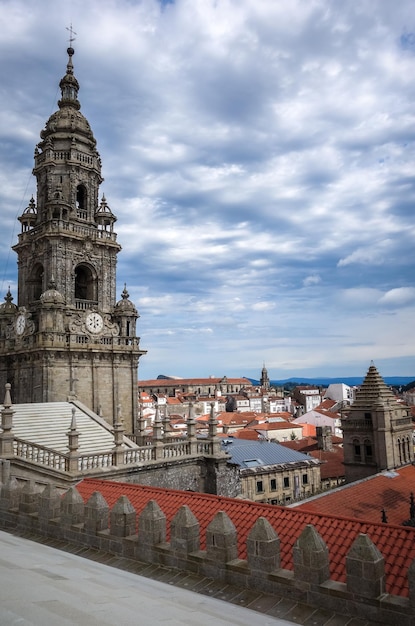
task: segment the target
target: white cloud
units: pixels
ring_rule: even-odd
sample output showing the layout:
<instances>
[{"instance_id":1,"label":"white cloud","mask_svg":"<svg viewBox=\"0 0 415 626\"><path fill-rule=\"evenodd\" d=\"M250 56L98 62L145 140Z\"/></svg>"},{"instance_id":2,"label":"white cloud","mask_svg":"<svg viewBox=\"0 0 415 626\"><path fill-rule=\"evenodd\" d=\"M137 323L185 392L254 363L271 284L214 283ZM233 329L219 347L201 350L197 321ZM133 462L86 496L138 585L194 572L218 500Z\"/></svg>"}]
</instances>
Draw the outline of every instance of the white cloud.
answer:
<instances>
[{"instance_id":1,"label":"white cloud","mask_svg":"<svg viewBox=\"0 0 415 626\"><path fill-rule=\"evenodd\" d=\"M384 305L398 307L406 306L415 304L415 287L403 287L399 288L392 289L387 292L380 298L379 302Z\"/></svg>"},{"instance_id":2,"label":"white cloud","mask_svg":"<svg viewBox=\"0 0 415 626\"><path fill-rule=\"evenodd\" d=\"M72 22L76 33L74 66L81 87L79 98L98 142L105 180L101 188L118 219L116 226L122 248L117 271L121 286L125 282L140 312L139 331L146 355L139 375L150 378L162 371L205 374L220 369L228 374L259 373L265 355L272 376L284 375L283 370L317 368L324 374L345 362L365 370L368 360L393 357L400 374L415 366L407 340L415 307L412 284L414 273L412 212L415 199L413 172L415 167L413 98L414 50L404 42L415 28L412 0L400 0L398 4L370 0L335 3L325 0L260 0L176 1L163 6L158 0L72 0L70 5L62 0L10 0L2 2L0 51L2 114L0 125L0 197L3 229L0 250L4 293L10 280L16 282L15 255L8 252L18 233L17 215L24 209L36 187L31 176L33 150L46 119L56 108L59 81L66 67L67 26Z\"/></svg>"},{"instance_id":3,"label":"white cloud","mask_svg":"<svg viewBox=\"0 0 415 626\"><path fill-rule=\"evenodd\" d=\"M304 287L308 287L310 286L317 285L322 282L321 281L321 277L318 275L314 274L306 277L303 281L303 283Z\"/></svg>"}]
</instances>

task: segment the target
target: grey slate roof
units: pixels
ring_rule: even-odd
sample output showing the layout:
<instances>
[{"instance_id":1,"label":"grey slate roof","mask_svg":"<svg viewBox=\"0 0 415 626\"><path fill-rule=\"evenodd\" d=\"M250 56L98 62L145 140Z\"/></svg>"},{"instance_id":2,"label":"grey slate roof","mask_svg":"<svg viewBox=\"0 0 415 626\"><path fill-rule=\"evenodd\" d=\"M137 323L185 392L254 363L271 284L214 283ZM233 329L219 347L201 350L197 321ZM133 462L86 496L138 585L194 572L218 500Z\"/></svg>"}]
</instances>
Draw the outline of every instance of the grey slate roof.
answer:
<instances>
[{"instance_id":1,"label":"grey slate roof","mask_svg":"<svg viewBox=\"0 0 415 626\"><path fill-rule=\"evenodd\" d=\"M236 464L243 468L305 462L313 464L319 462L310 456L285 447L277 443L266 441L256 441L228 438L222 441L222 449L232 456L231 462Z\"/></svg>"}]
</instances>

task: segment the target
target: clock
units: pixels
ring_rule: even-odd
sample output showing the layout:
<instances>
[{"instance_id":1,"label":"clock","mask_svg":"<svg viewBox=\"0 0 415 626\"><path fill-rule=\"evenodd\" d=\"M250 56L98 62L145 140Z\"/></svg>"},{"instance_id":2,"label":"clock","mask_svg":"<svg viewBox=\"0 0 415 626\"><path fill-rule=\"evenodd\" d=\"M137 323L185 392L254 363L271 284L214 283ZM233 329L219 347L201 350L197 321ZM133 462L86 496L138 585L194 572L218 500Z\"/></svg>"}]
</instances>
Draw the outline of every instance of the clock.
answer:
<instances>
[{"instance_id":1,"label":"clock","mask_svg":"<svg viewBox=\"0 0 415 626\"><path fill-rule=\"evenodd\" d=\"M102 316L96 312L90 312L86 317L86 327L90 332L94 333L98 333L102 330L104 325Z\"/></svg>"},{"instance_id":2,"label":"clock","mask_svg":"<svg viewBox=\"0 0 415 626\"><path fill-rule=\"evenodd\" d=\"M24 314L19 314L17 317L15 326L16 334L21 336L24 332L26 325L26 319Z\"/></svg>"}]
</instances>

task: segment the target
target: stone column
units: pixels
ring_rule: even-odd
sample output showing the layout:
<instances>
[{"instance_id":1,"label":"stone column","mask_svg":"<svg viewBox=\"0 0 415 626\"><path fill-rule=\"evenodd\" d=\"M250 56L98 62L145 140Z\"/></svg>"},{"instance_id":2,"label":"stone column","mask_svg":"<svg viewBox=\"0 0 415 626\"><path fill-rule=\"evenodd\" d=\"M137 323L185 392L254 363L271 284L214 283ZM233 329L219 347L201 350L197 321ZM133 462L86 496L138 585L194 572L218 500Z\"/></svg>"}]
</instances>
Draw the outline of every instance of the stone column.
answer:
<instances>
[{"instance_id":1,"label":"stone column","mask_svg":"<svg viewBox=\"0 0 415 626\"><path fill-rule=\"evenodd\" d=\"M76 411L75 407L72 407L72 417L70 429L67 434L68 438L69 456L68 471L72 473L78 473L79 469L78 465L79 459L78 448L79 450L79 434L76 427Z\"/></svg>"},{"instance_id":2,"label":"stone column","mask_svg":"<svg viewBox=\"0 0 415 626\"><path fill-rule=\"evenodd\" d=\"M113 428L114 440L115 444L114 453L114 464L117 466L124 464L124 456L123 439L125 430L122 419L121 414L121 408L119 404L117 407L117 418Z\"/></svg>"},{"instance_id":3,"label":"stone column","mask_svg":"<svg viewBox=\"0 0 415 626\"><path fill-rule=\"evenodd\" d=\"M162 423L160 417L160 410L159 405L157 402L155 417L153 425L153 444L155 447L155 456L156 460L164 459L164 448L162 438L163 440L162 433Z\"/></svg>"},{"instance_id":4,"label":"stone column","mask_svg":"<svg viewBox=\"0 0 415 626\"><path fill-rule=\"evenodd\" d=\"M193 402L189 402L189 412L187 422L187 437L190 444L190 453L193 457L197 454L197 450L196 427L194 411L194 406Z\"/></svg>"},{"instance_id":5,"label":"stone column","mask_svg":"<svg viewBox=\"0 0 415 626\"><path fill-rule=\"evenodd\" d=\"M219 440L217 437L217 425L218 423L215 414L214 406L215 408L215 403L212 402L211 405L210 415L208 425L208 434L210 445L210 453L214 456L218 456L221 451L221 445Z\"/></svg>"},{"instance_id":6,"label":"stone column","mask_svg":"<svg viewBox=\"0 0 415 626\"><path fill-rule=\"evenodd\" d=\"M0 456L5 458L14 456L14 446L13 419L14 411L12 407L11 395L10 391L11 387L10 383L6 383L5 388L4 408L1 411L1 421L2 433L0 433Z\"/></svg>"}]
</instances>

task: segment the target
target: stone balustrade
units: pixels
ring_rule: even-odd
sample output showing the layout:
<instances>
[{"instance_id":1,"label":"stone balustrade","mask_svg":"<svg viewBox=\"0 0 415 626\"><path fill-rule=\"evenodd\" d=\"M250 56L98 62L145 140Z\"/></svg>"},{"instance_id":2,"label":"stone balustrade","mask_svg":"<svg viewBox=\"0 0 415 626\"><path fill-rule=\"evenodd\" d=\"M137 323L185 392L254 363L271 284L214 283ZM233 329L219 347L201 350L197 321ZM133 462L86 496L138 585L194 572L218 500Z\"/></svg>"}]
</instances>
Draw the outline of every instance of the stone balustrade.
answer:
<instances>
[{"instance_id":1,"label":"stone balustrade","mask_svg":"<svg viewBox=\"0 0 415 626\"><path fill-rule=\"evenodd\" d=\"M158 447L154 444L142 446L137 448L124 448L121 455L122 463L118 462L113 449L92 453L79 454L75 453L61 453L43 446L14 437L13 442L14 457L20 459L65 473L82 474L87 471L91 474L90 470L134 465L155 462L162 460L166 460L204 456L214 453L212 442L205 440L202 445L193 446L191 442L182 440L171 443L162 442Z\"/></svg>"}]
</instances>

